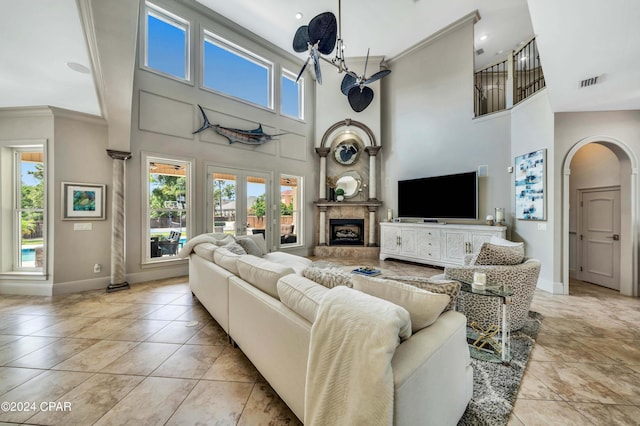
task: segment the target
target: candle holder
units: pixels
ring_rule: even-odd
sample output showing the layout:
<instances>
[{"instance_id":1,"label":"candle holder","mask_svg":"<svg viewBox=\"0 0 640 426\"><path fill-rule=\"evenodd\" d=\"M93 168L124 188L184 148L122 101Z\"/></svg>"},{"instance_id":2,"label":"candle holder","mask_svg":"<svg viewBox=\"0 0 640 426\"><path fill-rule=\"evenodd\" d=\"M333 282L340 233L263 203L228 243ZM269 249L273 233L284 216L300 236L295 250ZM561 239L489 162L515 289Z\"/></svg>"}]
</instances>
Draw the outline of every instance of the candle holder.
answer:
<instances>
[{"instance_id":1,"label":"candle holder","mask_svg":"<svg viewBox=\"0 0 640 426\"><path fill-rule=\"evenodd\" d=\"M504 225L504 208L495 208L495 224L496 226L500 226Z\"/></svg>"}]
</instances>

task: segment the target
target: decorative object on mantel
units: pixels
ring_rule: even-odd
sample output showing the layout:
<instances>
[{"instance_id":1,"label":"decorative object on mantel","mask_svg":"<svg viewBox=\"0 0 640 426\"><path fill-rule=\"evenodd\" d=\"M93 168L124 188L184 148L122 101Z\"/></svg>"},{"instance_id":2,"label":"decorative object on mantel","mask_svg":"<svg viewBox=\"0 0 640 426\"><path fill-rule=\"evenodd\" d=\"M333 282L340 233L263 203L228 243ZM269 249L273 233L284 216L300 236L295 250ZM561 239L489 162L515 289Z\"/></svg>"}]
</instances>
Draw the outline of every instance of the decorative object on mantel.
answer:
<instances>
[{"instance_id":1,"label":"decorative object on mantel","mask_svg":"<svg viewBox=\"0 0 640 426\"><path fill-rule=\"evenodd\" d=\"M229 128L218 125L214 125L210 123L202 107L198 105L203 117L204 122L202 126L191 134L199 133L211 127L215 132L228 139L230 144L237 142L250 145L261 145L276 139L273 137L287 134L285 133L270 135L263 132L261 124L255 129L251 130L246 130Z\"/></svg>"},{"instance_id":2,"label":"decorative object on mantel","mask_svg":"<svg viewBox=\"0 0 640 426\"><path fill-rule=\"evenodd\" d=\"M329 176L326 178L327 192L328 192L327 196L327 200L331 201L335 201L336 199L336 195L337 177L333 176Z\"/></svg>"},{"instance_id":3,"label":"decorative object on mantel","mask_svg":"<svg viewBox=\"0 0 640 426\"><path fill-rule=\"evenodd\" d=\"M495 208L495 225L499 226L503 226L504 224L504 208Z\"/></svg>"},{"instance_id":4,"label":"decorative object on mantel","mask_svg":"<svg viewBox=\"0 0 640 426\"><path fill-rule=\"evenodd\" d=\"M337 68L339 73L345 72L346 74L341 84L341 90L348 98L349 104L355 112L360 112L367 108L374 96L373 90L365 86L389 74L390 70L378 71L369 78L365 77L369 54L368 50L363 74L359 75L349 70L346 64L344 56L344 45L341 35L341 1L338 0L338 20L332 12L325 12L314 17L309 24L299 27L294 35L293 44L294 51L300 53L308 50L309 55L297 77L296 83L305 70L310 60L313 59L315 76L318 83L322 84L321 70L319 60L323 60ZM336 48L336 55L332 60L321 56L330 54Z\"/></svg>"},{"instance_id":5,"label":"decorative object on mantel","mask_svg":"<svg viewBox=\"0 0 640 426\"><path fill-rule=\"evenodd\" d=\"M339 187L338 187L335 192L336 192L336 200L340 202L341 201L343 201L345 197L344 198L345 191L343 188Z\"/></svg>"},{"instance_id":6,"label":"decorative object on mantel","mask_svg":"<svg viewBox=\"0 0 640 426\"><path fill-rule=\"evenodd\" d=\"M337 189L342 189L344 198L352 198L359 194L362 190L362 180L359 173L354 170L349 170L340 175L336 182Z\"/></svg>"},{"instance_id":7,"label":"decorative object on mantel","mask_svg":"<svg viewBox=\"0 0 640 426\"><path fill-rule=\"evenodd\" d=\"M486 218L486 224L489 226L493 226L494 224L494 216L492 215L487 215Z\"/></svg>"}]
</instances>

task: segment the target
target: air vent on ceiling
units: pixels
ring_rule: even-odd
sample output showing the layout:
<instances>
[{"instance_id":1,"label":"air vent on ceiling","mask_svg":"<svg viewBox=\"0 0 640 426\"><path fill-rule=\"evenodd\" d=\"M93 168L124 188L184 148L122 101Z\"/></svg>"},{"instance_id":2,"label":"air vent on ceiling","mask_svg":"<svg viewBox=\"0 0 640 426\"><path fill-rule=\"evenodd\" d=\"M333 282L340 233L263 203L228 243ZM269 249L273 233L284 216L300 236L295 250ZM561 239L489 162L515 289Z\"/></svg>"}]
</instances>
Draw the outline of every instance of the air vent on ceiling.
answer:
<instances>
[{"instance_id":1,"label":"air vent on ceiling","mask_svg":"<svg viewBox=\"0 0 640 426\"><path fill-rule=\"evenodd\" d=\"M480 55L484 53L484 50L481 48L480 48L475 51L476 55Z\"/></svg>"},{"instance_id":2,"label":"air vent on ceiling","mask_svg":"<svg viewBox=\"0 0 640 426\"><path fill-rule=\"evenodd\" d=\"M581 88L587 87L590 86L597 84L599 77L600 76L597 76L593 77L580 81L579 86Z\"/></svg>"}]
</instances>

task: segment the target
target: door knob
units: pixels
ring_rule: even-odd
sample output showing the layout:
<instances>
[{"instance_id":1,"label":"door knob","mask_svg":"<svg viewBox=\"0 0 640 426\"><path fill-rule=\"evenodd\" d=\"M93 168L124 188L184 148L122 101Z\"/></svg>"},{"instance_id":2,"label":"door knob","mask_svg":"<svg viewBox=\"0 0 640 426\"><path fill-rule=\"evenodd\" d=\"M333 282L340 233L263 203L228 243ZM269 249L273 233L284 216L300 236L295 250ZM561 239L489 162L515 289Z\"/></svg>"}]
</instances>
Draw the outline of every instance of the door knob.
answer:
<instances>
[{"instance_id":1,"label":"door knob","mask_svg":"<svg viewBox=\"0 0 640 426\"><path fill-rule=\"evenodd\" d=\"M620 235L618 234L613 234L613 235L609 237L605 237L607 238L614 239L612 240L616 241L620 240Z\"/></svg>"}]
</instances>

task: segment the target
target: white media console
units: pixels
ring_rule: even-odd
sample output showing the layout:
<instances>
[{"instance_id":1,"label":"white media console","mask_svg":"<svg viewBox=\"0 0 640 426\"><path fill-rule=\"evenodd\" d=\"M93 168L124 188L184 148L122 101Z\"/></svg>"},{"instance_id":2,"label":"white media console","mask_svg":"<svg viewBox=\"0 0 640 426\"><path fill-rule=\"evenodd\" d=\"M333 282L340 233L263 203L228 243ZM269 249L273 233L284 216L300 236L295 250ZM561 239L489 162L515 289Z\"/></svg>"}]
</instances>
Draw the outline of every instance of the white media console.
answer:
<instances>
[{"instance_id":1,"label":"white media console","mask_svg":"<svg viewBox=\"0 0 640 426\"><path fill-rule=\"evenodd\" d=\"M489 241L492 236L506 237L506 226L467 225L436 223L409 223L381 222L380 227L380 260L392 258L439 266L447 266L462 265L466 255L477 252L483 243Z\"/></svg>"}]
</instances>

